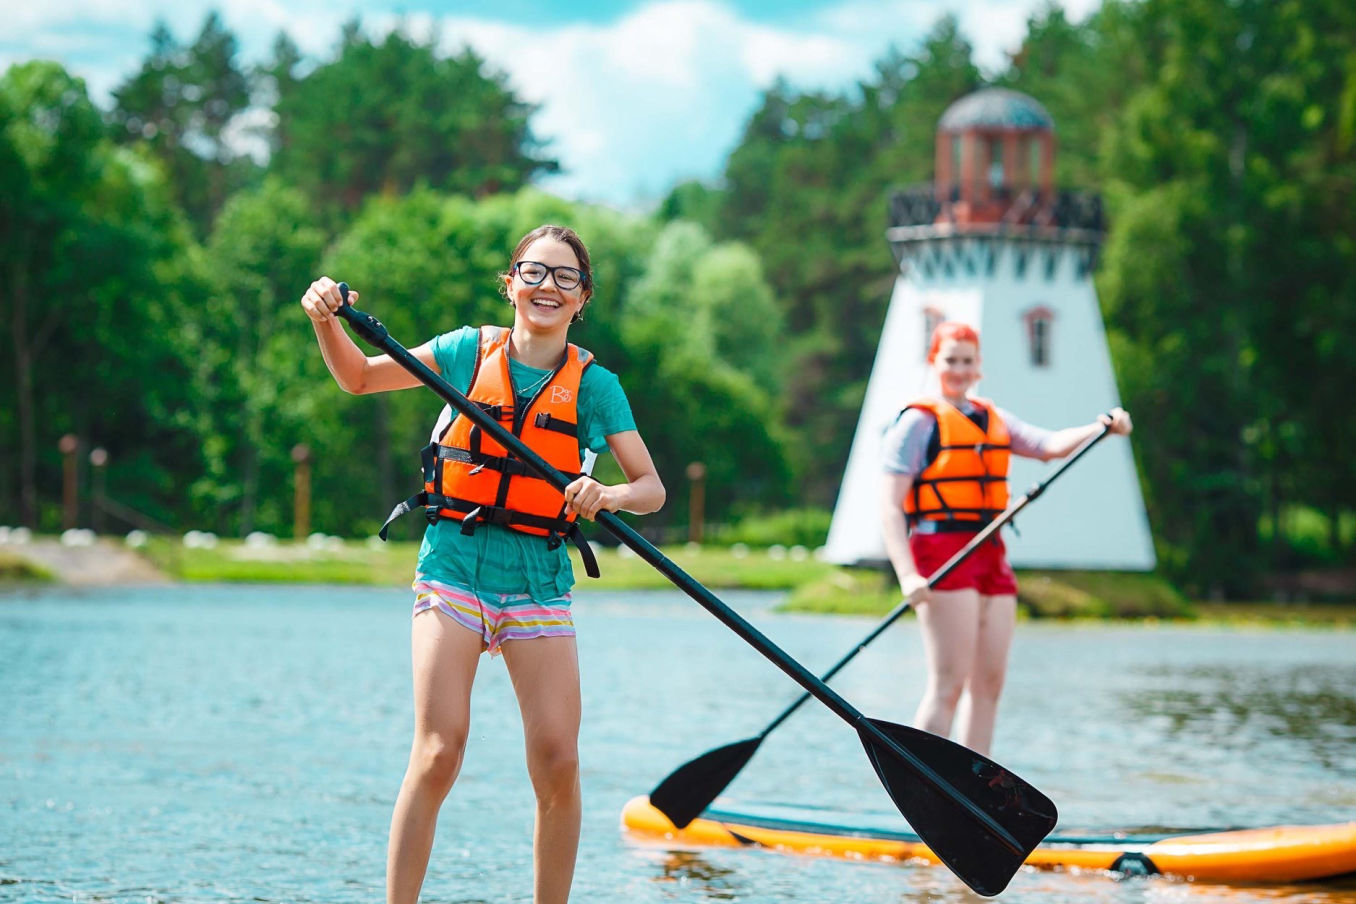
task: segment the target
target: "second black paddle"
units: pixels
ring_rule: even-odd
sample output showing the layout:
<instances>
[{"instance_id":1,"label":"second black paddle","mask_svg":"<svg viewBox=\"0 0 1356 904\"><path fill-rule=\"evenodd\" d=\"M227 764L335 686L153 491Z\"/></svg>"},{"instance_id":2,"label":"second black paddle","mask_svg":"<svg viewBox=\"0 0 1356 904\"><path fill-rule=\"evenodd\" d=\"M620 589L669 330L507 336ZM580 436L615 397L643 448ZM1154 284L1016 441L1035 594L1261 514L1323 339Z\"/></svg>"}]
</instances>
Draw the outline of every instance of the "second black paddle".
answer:
<instances>
[{"instance_id":1,"label":"second black paddle","mask_svg":"<svg viewBox=\"0 0 1356 904\"><path fill-rule=\"evenodd\" d=\"M681 765L660 782L649 794L650 803L666 815L676 827L683 828L704 811L727 786L750 760L767 737L812 696L807 692L785 709L758 735L714 749ZM975 536L928 579L928 588L934 587L1029 503L1041 495L1048 486L1110 431L1105 425L1100 432L1087 440L1057 469L1044 480L1034 485ZM863 649L878 637L910 607L909 600L904 600L887 614L867 636L818 679L826 684Z\"/></svg>"}]
</instances>

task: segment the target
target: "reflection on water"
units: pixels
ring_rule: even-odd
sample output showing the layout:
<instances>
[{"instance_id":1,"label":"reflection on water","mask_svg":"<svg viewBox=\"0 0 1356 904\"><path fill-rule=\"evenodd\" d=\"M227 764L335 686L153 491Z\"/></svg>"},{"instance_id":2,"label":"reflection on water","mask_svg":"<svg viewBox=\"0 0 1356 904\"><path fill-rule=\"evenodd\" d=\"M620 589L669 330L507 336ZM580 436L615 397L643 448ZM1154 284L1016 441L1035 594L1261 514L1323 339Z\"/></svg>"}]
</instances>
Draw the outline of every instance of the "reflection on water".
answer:
<instances>
[{"instance_id":1,"label":"reflection on water","mask_svg":"<svg viewBox=\"0 0 1356 904\"><path fill-rule=\"evenodd\" d=\"M408 593L364 588L172 587L82 594L58 589L0 601L0 902L357 904L381 899L387 828L411 733ZM996 758L1053 798L1070 826L1227 826L1356 819L1356 644L1351 633L1289 631L1270 633L1028 624L1018 631L995 751ZM575 600L585 704L580 756L586 811L573 899L580 902L793 904L982 902L944 868L795 856L747 848L673 852L630 842L617 828L621 805L703 751L758 733L800 690L704 611L676 593L604 594L581 588ZM464 769L441 816L424 900L460 904L530 903L533 800L523 764L521 724L502 659L480 665ZM867 811L891 806L851 726L814 703L777 728L729 788L731 797ZM1004 904L1356 904L1356 882L1240 888L1024 869L1001 898ZM904 619L834 680L835 689L869 716L906 722L925 680L917 623ZM809 669L825 669L871 629L870 619L775 616L770 594L721 595Z\"/></svg>"},{"instance_id":2,"label":"reflection on water","mask_svg":"<svg viewBox=\"0 0 1356 904\"><path fill-rule=\"evenodd\" d=\"M1356 662L1344 666L1331 664L1321 667L1303 665L1285 669L1162 667L1143 671L1147 686L1122 696L1122 704L1134 716L1154 720L1169 735L1191 734L1199 740L1231 749L1255 744L1259 734L1283 739L1318 760L1325 767L1356 772Z\"/></svg>"},{"instance_id":3,"label":"reflection on water","mask_svg":"<svg viewBox=\"0 0 1356 904\"><path fill-rule=\"evenodd\" d=\"M710 900L739 900L742 883L734 870L715 865L696 852L680 850L663 851L659 864L659 870L653 878L656 883L676 882L692 891L700 892Z\"/></svg>"}]
</instances>

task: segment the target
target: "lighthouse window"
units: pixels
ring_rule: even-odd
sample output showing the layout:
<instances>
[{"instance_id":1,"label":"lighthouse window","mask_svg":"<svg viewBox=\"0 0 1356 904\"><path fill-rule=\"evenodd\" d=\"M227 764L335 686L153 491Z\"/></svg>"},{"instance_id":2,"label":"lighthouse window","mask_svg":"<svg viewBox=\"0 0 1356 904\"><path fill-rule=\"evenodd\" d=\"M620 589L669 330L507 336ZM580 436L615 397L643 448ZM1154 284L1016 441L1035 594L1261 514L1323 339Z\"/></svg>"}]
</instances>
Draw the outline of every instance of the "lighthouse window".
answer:
<instances>
[{"instance_id":1,"label":"lighthouse window","mask_svg":"<svg viewBox=\"0 0 1356 904\"><path fill-rule=\"evenodd\" d=\"M1033 321L1032 325L1031 348L1031 357L1033 366L1042 367L1049 365L1049 322L1043 319Z\"/></svg>"},{"instance_id":2,"label":"lighthouse window","mask_svg":"<svg viewBox=\"0 0 1356 904\"><path fill-rule=\"evenodd\" d=\"M1027 312L1025 316L1029 345L1030 361L1033 367L1046 367L1050 366L1053 312L1044 307L1038 307Z\"/></svg>"},{"instance_id":3,"label":"lighthouse window","mask_svg":"<svg viewBox=\"0 0 1356 904\"><path fill-rule=\"evenodd\" d=\"M988 176L991 187L998 188L1002 186L1004 182L1003 159L1003 151L1002 142L996 138L989 141L989 169Z\"/></svg>"}]
</instances>

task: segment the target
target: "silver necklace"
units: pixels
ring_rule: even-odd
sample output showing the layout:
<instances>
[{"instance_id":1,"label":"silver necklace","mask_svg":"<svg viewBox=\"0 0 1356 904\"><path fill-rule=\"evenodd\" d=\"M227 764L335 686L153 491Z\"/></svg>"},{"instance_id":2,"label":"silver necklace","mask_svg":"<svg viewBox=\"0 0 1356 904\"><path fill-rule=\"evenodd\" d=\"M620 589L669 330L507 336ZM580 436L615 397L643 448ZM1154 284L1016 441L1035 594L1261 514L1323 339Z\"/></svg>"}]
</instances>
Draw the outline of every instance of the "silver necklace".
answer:
<instances>
[{"instance_id":1,"label":"silver necklace","mask_svg":"<svg viewBox=\"0 0 1356 904\"><path fill-rule=\"evenodd\" d=\"M541 378L517 393L524 396L535 397L552 377L553 371L547 371Z\"/></svg>"}]
</instances>

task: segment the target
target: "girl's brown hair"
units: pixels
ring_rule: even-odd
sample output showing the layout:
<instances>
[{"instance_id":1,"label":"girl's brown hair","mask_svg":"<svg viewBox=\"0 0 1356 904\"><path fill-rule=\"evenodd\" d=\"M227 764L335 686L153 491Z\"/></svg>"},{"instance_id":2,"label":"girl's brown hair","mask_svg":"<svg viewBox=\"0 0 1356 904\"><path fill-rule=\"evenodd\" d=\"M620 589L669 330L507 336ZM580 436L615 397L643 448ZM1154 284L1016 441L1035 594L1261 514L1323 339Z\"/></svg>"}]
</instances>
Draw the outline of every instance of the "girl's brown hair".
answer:
<instances>
[{"instance_id":1,"label":"girl's brown hair","mask_svg":"<svg viewBox=\"0 0 1356 904\"><path fill-rule=\"evenodd\" d=\"M511 256L509 270L501 275L500 288L506 299L508 298L508 279L511 275L514 267L522 258L529 246L540 238L550 238L567 244L576 255L583 278L581 285L586 307L593 292L594 282L589 253L582 239L573 229L564 226L544 224L530 231L520 239ZM571 322L582 320L583 307Z\"/></svg>"}]
</instances>

